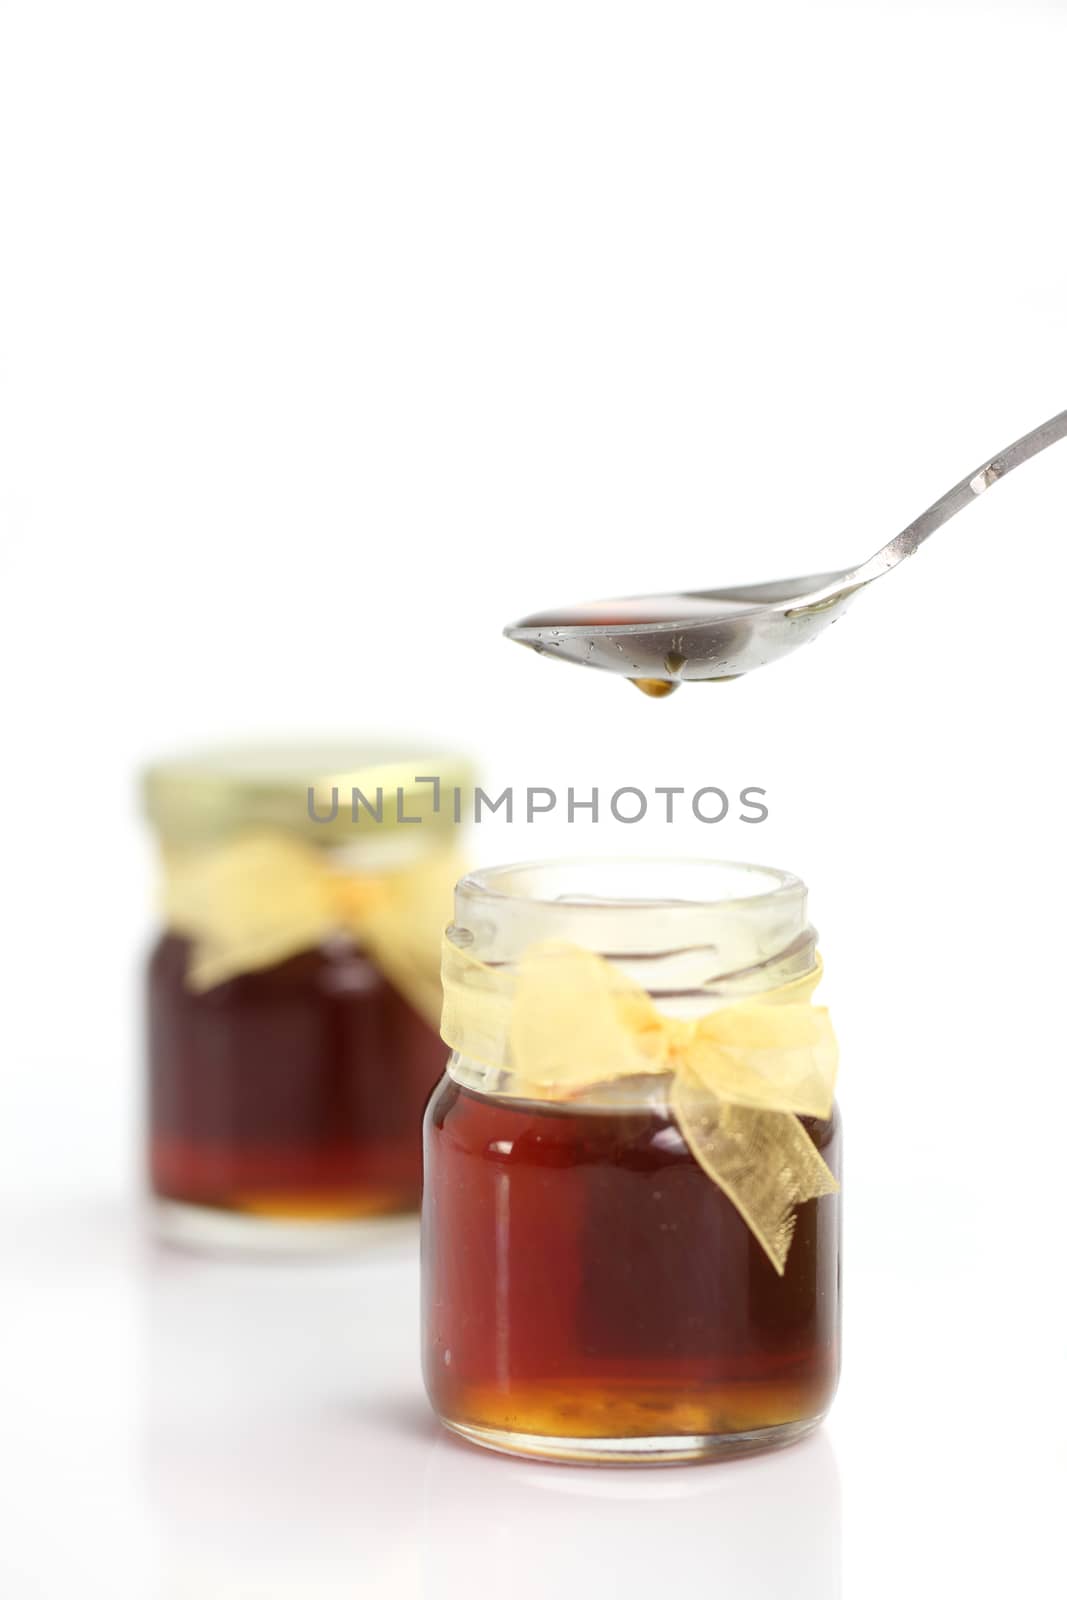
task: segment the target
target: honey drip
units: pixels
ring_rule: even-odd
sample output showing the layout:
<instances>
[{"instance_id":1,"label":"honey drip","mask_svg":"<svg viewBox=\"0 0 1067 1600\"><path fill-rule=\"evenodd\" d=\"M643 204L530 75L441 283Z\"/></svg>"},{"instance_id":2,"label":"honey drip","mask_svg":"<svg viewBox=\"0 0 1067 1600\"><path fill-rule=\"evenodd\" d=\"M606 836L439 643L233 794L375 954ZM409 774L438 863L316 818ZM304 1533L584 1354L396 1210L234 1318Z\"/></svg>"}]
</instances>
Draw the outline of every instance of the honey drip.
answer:
<instances>
[{"instance_id":1,"label":"honey drip","mask_svg":"<svg viewBox=\"0 0 1067 1600\"><path fill-rule=\"evenodd\" d=\"M636 677L629 680L644 694L653 698L663 698L672 694L679 686L678 682L669 680L649 677Z\"/></svg>"}]
</instances>

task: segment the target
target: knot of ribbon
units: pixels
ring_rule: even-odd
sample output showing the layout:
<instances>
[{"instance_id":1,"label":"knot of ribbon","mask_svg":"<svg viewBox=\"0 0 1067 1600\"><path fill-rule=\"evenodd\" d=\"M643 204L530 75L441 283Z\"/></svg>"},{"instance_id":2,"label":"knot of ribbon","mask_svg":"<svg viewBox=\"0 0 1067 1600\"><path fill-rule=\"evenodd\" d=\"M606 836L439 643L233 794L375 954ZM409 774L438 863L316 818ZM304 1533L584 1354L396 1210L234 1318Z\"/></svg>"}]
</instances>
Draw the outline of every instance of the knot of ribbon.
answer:
<instances>
[{"instance_id":1,"label":"knot of ribbon","mask_svg":"<svg viewBox=\"0 0 1067 1600\"><path fill-rule=\"evenodd\" d=\"M448 920L453 886L462 869L448 848L397 869L372 873L341 865L333 853L290 835L265 830L246 832L216 844L186 848L163 846L163 913L167 926L191 942L186 982L193 991L205 991L241 973L268 968L345 932L363 945L390 982L436 1029L442 1004L437 960L441 934Z\"/></svg>"},{"instance_id":2,"label":"knot of ribbon","mask_svg":"<svg viewBox=\"0 0 1067 1600\"><path fill-rule=\"evenodd\" d=\"M509 1093L550 1101L570 1101L595 1088L629 1076L666 1076L668 1108L696 1161L736 1207L778 1273L783 1275L800 1203L837 1192L840 1187L798 1117L826 1118L832 1110L839 1051L827 1010L810 1003L823 967L782 986L687 1019L664 1014L641 987L596 953L564 942L545 942L529 947L514 968L491 967L445 938L442 959L442 1038L459 1056L510 1073Z\"/></svg>"}]
</instances>

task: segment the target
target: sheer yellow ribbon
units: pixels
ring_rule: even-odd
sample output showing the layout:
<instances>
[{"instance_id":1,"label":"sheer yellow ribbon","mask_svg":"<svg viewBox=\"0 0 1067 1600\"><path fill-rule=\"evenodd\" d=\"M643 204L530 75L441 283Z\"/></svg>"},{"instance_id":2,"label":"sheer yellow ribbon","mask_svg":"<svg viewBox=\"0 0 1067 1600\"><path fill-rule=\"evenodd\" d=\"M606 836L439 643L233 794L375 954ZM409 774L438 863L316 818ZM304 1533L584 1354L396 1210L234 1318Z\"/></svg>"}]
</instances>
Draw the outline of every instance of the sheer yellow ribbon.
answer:
<instances>
[{"instance_id":1,"label":"sheer yellow ribbon","mask_svg":"<svg viewBox=\"0 0 1067 1600\"><path fill-rule=\"evenodd\" d=\"M530 946L512 972L486 966L445 938L442 962L444 1001L441 1036L462 1057L512 1073L511 1093L558 1102L626 1076L669 1075L668 1106L695 1159L737 1208L779 1274L784 1273L799 1203L837 1192L840 1187L797 1117L831 1115L839 1051L827 1011L810 1003L822 969L769 992L685 1020L664 1015L645 991L596 953L559 941Z\"/></svg>"},{"instance_id":2,"label":"sheer yellow ribbon","mask_svg":"<svg viewBox=\"0 0 1067 1600\"><path fill-rule=\"evenodd\" d=\"M340 869L331 853L293 836L267 830L242 834L219 844L196 848L163 847L163 911L167 925L192 943L186 982L193 991L205 991L241 973L271 967L341 931L359 940L392 984L437 1028L441 1002L438 957L441 935L450 914L453 887L463 869L447 847L395 871L375 873Z\"/></svg>"}]
</instances>

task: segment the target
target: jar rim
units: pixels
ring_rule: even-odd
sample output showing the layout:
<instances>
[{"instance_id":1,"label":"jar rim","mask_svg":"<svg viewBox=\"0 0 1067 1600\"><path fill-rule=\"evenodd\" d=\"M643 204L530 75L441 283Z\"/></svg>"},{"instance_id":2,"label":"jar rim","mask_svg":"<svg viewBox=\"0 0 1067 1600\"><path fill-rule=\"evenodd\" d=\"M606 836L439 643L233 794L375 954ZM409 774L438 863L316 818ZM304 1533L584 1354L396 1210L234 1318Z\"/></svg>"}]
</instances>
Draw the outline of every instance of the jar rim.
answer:
<instances>
[{"instance_id":1,"label":"jar rim","mask_svg":"<svg viewBox=\"0 0 1067 1600\"><path fill-rule=\"evenodd\" d=\"M675 912L690 915L702 908L722 911L734 907L753 912L790 894L806 894L804 882L794 873L759 863L730 861L720 858L689 856L618 856L558 858L518 862L476 869L466 874L456 886L457 901L470 895L520 906L566 906L567 912L654 911L658 914ZM738 892L714 894L654 894L538 893L520 888L522 879L555 874L599 874L606 871L661 876L687 871L704 876L710 872L753 882L753 887ZM765 886L756 888L756 879Z\"/></svg>"},{"instance_id":2,"label":"jar rim","mask_svg":"<svg viewBox=\"0 0 1067 1600\"><path fill-rule=\"evenodd\" d=\"M528 947L541 942L564 941L594 951L628 971L648 990L706 989L709 982L732 975L766 973L786 962L814 960L814 931L807 921L807 888L797 875L775 868L696 857L611 856L528 862L473 871L456 884L454 918L446 934L451 944L492 965L516 963Z\"/></svg>"}]
</instances>

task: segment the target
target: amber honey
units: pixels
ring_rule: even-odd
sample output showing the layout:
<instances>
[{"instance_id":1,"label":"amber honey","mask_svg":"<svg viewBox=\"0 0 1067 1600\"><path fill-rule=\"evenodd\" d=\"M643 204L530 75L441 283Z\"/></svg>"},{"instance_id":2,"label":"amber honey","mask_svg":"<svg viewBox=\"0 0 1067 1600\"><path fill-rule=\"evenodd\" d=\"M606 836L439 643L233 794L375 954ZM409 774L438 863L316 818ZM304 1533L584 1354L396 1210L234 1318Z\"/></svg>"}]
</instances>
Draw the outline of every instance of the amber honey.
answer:
<instances>
[{"instance_id":1,"label":"amber honey","mask_svg":"<svg viewBox=\"0 0 1067 1600\"><path fill-rule=\"evenodd\" d=\"M188 944L167 934L154 949L148 975L148 1109L150 1186L161 1200L278 1220L328 1221L417 1210L421 1185L420 1115L447 1056L438 1036L355 944L341 938L264 970L245 972L203 993L192 992L187 984Z\"/></svg>"},{"instance_id":2,"label":"amber honey","mask_svg":"<svg viewBox=\"0 0 1067 1600\"><path fill-rule=\"evenodd\" d=\"M708 1454L707 1443L740 1450L787 1441L813 1425L828 1407L836 1386L839 1357L839 1199L827 1196L800 1206L785 1276L778 1276L740 1214L697 1164L668 1113L649 1107L623 1111L580 1109L483 1096L446 1077L427 1108L424 1225L424 1371L431 1402L448 1425L482 1442L531 1454L634 1459ZM841 1164L837 1114L830 1121L802 1120L835 1175Z\"/></svg>"}]
</instances>

